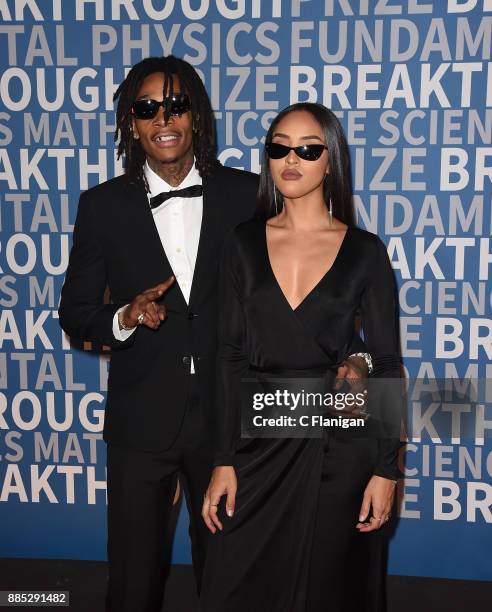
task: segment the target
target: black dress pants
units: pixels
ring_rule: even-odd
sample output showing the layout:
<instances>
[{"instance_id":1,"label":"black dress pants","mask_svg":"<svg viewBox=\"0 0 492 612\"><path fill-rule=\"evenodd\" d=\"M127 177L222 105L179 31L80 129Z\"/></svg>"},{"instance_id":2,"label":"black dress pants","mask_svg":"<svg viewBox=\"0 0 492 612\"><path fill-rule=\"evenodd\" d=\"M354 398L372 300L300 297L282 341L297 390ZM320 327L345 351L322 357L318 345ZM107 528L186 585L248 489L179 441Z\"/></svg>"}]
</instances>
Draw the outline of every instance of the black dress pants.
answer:
<instances>
[{"instance_id":1,"label":"black dress pants","mask_svg":"<svg viewBox=\"0 0 492 612\"><path fill-rule=\"evenodd\" d=\"M167 566L170 556L169 524L178 475L184 490L190 518L190 534L192 545L192 555L198 593L200 589L208 535L208 531L201 517L203 497L210 478L212 461L210 439L196 390L197 382L194 375L180 432L172 446L167 450L160 452L147 452L125 448L109 443L107 447L108 535L108 552L109 578L106 602L106 612L160 612L162 606Z\"/></svg>"}]
</instances>

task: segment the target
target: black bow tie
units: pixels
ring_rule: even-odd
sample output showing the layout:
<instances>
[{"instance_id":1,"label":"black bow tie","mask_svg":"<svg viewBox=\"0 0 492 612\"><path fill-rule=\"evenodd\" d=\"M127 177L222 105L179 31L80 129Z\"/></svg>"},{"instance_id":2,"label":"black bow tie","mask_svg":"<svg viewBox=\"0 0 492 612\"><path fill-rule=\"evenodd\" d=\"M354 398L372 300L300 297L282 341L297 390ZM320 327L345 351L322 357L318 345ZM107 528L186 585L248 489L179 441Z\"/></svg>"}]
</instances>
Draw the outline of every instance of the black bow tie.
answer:
<instances>
[{"instance_id":1,"label":"black bow tie","mask_svg":"<svg viewBox=\"0 0 492 612\"><path fill-rule=\"evenodd\" d=\"M198 197L202 195L203 191L202 185L194 185L182 189L174 190L167 192L163 192L155 196L150 198L150 207L153 209L159 206L168 199L176 197Z\"/></svg>"}]
</instances>

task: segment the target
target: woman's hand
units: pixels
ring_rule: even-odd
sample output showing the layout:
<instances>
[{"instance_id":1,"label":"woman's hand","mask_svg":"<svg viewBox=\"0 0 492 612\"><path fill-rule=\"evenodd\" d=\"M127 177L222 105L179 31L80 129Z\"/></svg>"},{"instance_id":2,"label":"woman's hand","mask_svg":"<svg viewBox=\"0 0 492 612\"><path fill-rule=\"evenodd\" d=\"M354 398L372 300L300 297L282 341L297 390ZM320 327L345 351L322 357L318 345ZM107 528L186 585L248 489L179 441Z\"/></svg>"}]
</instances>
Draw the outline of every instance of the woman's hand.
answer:
<instances>
[{"instance_id":1,"label":"woman's hand","mask_svg":"<svg viewBox=\"0 0 492 612\"><path fill-rule=\"evenodd\" d=\"M396 485L395 481L378 476L373 475L366 486L359 515L359 522L355 527L361 532L369 532L378 529L388 521L391 513ZM372 508L372 516L367 520L371 506Z\"/></svg>"},{"instance_id":2,"label":"woman's hand","mask_svg":"<svg viewBox=\"0 0 492 612\"><path fill-rule=\"evenodd\" d=\"M352 390L356 392L364 388L364 381L368 376L368 367L364 358L359 356L354 355L347 358L337 369L336 381L334 387L336 390L341 388L345 379L347 380L350 385Z\"/></svg>"},{"instance_id":3,"label":"woman's hand","mask_svg":"<svg viewBox=\"0 0 492 612\"><path fill-rule=\"evenodd\" d=\"M237 488L237 480L234 467L230 466L216 466L213 471L211 479L207 490L205 494L202 510L202 516L209 530L215 535L217 526L221 531L223 527L217 516L217 507L223 495L227 494L226 507L226 512L229 517L233 517L235 506L235 500Z\"/></svg>"},{"instance_id":4,"label":"woman's hand","mask_svg":"<svg viewBox=\"0 0 492 612\"><path fill-rule=\"evenodd\" d=\"M365 399L364 405L348 405L342 410L331 410L334 415L340 414L343 416L357 417L366 415L365 411L367 399L366 380L368 376L368 367L365 359L359 356L350 356L338 367L336 378L334 385L334 390L339 391L346 381L349 386L351 395L363 394Z\"/></svg>"}]
</instances>

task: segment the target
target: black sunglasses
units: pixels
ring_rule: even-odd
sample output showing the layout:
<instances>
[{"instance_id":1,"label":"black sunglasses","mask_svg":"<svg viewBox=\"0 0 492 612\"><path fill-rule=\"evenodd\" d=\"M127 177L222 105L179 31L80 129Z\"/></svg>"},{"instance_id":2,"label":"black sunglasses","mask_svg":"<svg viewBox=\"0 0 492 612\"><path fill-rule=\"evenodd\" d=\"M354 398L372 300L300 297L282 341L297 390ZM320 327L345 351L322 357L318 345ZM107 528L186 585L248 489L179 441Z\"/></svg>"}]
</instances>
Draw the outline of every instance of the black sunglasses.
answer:
<instances>
[{"instance_id":1,"label":"black sunglasses","mask_svg":"<svg viewBox=\"0 0 492 612\"><path fill-rule=\"evenodd\" d=\"M295 147L289 147L285 145L277 143L269 143L265 145L265 147L268 154L271 159L280 159L286 157L292 149L298 157L304 160L310 161L314 161L319 159L325 149L328 150L327 146L320 144L308 144Z\"/></svg>"},{"instance_id":2,"label":"black sunglasses","mask_svg":"<svg viewBox=\"0 0 492 612\"><path fill-rule=\"evenodd\" d=\"M184 93L178 93L167 97L160 101L149 99L143 99L135 101L132 106L132 113L136 119L151 119L155 117L159 111L159 107L163 107L165 116L179 116L187 112L191 109L191 103L188 95Z\"/></svg>"}]
</instances>

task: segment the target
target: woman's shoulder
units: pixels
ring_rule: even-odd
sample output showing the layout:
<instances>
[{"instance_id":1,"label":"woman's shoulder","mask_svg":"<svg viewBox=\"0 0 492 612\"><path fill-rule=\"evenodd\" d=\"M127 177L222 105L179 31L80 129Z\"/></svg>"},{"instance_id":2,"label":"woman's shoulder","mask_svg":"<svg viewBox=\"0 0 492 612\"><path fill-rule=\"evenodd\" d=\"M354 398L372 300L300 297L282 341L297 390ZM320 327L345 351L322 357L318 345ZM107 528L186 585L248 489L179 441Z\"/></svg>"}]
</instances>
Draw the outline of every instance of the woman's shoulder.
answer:
<instances>
[{"instance_id":1,"label":"woman's shoulder","mask_svg":"<svg viewBox=\"0 0 492 612\"><path fill-rule=\"evenodd\" d=\"M360 228L356 226L351 227L353 239L351 243L353 249L356 256L357 262L364 262L364 267L369 275L379 274L385 271L391 271L391 264L386 245L379 235L365 229Z\"/></svg>"},{"instance_id":2,"label":"woman's shoulder","mask_svg":"<svg viewBox=\"0 0 492 612\"><path fill-rule=\"evenodd\" d=\"M247 244L255 242L260 234L265 225L265 222L256 218L253 218L242 222L231 229L226 238L226 241L247 245Z\"/></svg>"},{"instance_id":3,"label":"woman's shoulder","mask_svg":"<svg viewBox=\"0 0 492 612\"><path fill-rule=\"evenodd\" d=\"M238 237L247 238L253 235L257 234L259 229L265 227L265 221L254 217L240 223L233 228L232 232Z\"/></svg>"},{"instance_id":4,"label":"woman's shoulder","mask_svg":"<svg viewBox=\"0 0 492 612\"><path fill-rule=\"evenodd\" d=\"M224 242L224 247L223 252L230 255L241 253L252 248L255 249L258 245L260 236L266 222L255 218L241 222L230 230L226 236Z\"/></svg>"},{"instance_id":5,"label":"woman's shoulder","mask_svg":"<svg viewBox=\"0 0 492 612\"><path fill-rule=\"evenodd\" d=\"M384 243L382 239L376 234L368 230L361 228L357 226L350 226L350 230L352 234L354 241L357 245L358 248L362 248L374 252L374 251L382 248L386 248Z\"/></svg>"}]
</instances>

